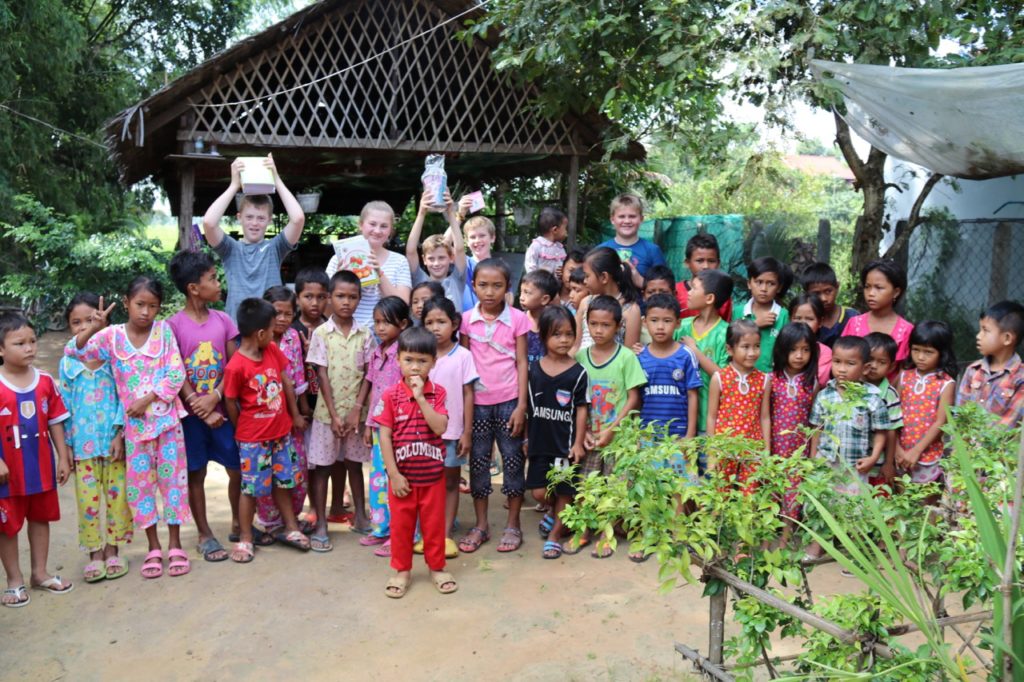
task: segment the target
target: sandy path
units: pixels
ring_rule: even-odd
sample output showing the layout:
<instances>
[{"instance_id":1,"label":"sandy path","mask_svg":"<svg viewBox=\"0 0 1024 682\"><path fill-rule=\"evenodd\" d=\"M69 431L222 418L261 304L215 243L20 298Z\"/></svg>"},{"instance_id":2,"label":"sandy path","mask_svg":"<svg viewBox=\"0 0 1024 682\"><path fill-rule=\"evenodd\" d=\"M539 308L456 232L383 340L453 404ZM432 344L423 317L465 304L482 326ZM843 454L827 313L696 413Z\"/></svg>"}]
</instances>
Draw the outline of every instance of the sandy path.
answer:
<instances>
[{"instance_id":1,"label":"sandy path","mask_svg":"<svg viewBox=\"0 0 1024 682\"><path fill-rule=\"evenodd\" d=\"M33 602L23 610L0 609L0 680L94 680L144 676L149 679L279 679L301 675L311 679L336 679L355 673L366 679L437 679L636 680L689 679L691 668L673 652L673 642L681 641L706 651L708 601L700 599L701 586L686 585L660 596L655 562L637 565L627 560L624 546L614 558L598 562L586 553L553 561L542 560L536 526L540 514L524 512L525 544L517 554L498 554L496 538L475 553L452 560L449 567L460 583L459 592L445 597L435 591L421 559L417 558L412 588L403 600L388 600L382 591L390 569L343 526L331 526L335 551L321 556L276 546L259 550L253 564L204 563L195 552L196 532L190 525L183 532L183 542L193 557L193 572L185 577L144 581L137 571L146 550L143 535L124 552L131 564L129 575L117 581L86 585L80 576L87 557L78 550L75 506L70 485L60 491L63 520L52 526L50 568L76 581L75 591L63 597L33 591ZM229 521L225 475L217 468L207 482L211 524L225 544ZM851 590L857 583L839 578L834 565L816 570L814 582ZM45 338L38 366L53 370L59 337ZM503 511L498 495L493 496L491 528L500 530ZM472 521L469 497L464 495L459 517L464 529ZM28 570L28 546L21 534L22 568ZM792 653L791 647L779 645L776 654Z\"/></svg>"}]
</instances>

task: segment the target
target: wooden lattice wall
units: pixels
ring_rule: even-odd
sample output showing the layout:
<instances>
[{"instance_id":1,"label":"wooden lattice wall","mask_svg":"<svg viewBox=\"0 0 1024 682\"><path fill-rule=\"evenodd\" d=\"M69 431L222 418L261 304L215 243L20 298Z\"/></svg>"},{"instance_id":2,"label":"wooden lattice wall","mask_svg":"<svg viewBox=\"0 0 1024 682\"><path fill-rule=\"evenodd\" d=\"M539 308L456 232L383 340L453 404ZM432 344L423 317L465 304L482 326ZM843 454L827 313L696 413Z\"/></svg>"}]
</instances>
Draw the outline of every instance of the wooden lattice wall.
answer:
<instances>
[{"instance_id":1,"label":"wooden lattice wall","mask_svg":"<svg viewBox=\"0 0 1024 682\"><path fill-rule=\"evenodd\" d=\"M384 51L399 42L433 28L449 16L427 0L355 0L298 28L274 47L263 50L221 75L190 98L195 115L192 127L178 132L179 140L202 138L226 144L336 148L361 148L443 152L576 155L581 151L567 122L532 114L529 102L531 92L493 69L488 48L480 42L457 40L458 22L453 22L367 63L316 84L252 103L230 104L308 83Z\"/></svg>"}]
</instances>

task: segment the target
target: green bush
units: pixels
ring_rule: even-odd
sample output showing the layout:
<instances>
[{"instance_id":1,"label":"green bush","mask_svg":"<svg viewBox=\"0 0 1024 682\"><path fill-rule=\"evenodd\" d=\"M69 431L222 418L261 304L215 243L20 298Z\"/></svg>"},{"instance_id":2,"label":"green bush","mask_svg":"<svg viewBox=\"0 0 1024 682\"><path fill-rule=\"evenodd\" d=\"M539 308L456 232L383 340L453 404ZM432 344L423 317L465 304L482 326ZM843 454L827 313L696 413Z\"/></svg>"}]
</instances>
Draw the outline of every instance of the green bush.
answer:
<instances>
[{"instance_id":1,"label":"green bush","mask_svg":"<svg viewBox=\"0 0 1024 682\"><path fill-rule=\"evenodd\" d=\"M107 301L120 300L132 278L144 274L157 278L164 284L167 298L173 299L176 292L167 275L168 253L161 250L159 242L144 238L133 232L84 235L75 220L57 213L28 195L17 195L13 201L17 219L15 223L0 223L0 242L3 246L0 267L3 277L0 283L0 296L5 303L25 310L39 330L62 328L64 306L74 294L81 291L91 291L106 297ZM165 300L164 311L178 308L172 300Z\"/></svg>"}]
</instances>

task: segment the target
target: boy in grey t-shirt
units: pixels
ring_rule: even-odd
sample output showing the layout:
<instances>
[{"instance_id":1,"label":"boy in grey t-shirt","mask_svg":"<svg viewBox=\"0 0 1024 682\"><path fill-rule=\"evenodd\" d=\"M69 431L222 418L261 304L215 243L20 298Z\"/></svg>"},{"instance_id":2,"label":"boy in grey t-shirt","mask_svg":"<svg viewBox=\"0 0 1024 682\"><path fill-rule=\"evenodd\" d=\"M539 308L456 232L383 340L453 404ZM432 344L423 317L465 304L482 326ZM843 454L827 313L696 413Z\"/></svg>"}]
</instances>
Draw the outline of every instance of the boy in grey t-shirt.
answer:
<instances>
[{"instance_id":1,"label":"boy in grey t-shirt","mask_svg":"<svg viewBox=\"0 0 1024 682\"><path fill-rule=\"evenodd\" d=\"M434 210L432 192L423 192L417 215L407 240L406 255L411 272L411 279L414 286L429 279L439 282L444 289L447 298L453 302L457 311L462 311L462 300L466 282L466 259L462 236L454 203L446 191L445 196L446 203L444 213L450 227L450 231L454 243L450 245L446 242L443 235L431 235L422 241L422 263L426 270L422 268L418 248L427 213Z\"/></svg>"},{"instance_id":2,"label":"boy in grey t-shirt","mask_svg":"<svg viewBox=\"0 0 1024 682\"><path fill-rule=\"evenodd\" d=\"M239 241L225 234L219 225L222 217L235 196L241 189L241 172L245 164L237 158L231 165L231 183L222 195L216 199L203 216L203 229L207 241L223 262L228 288L226 312L234 321L240 301L251 297L260 298L268 287L281 285L280 267L283 260L299 241L304 226L305 216L297 201L285 185L276 170L272 156L268 154L265 164L273 173L276 190L288 215L288 222L282 232L269 241L264 237L273 215L273 203L268 195L248 195L243 198L237 217L242 228L243 239Z\"/></svg>"}]
</instances>

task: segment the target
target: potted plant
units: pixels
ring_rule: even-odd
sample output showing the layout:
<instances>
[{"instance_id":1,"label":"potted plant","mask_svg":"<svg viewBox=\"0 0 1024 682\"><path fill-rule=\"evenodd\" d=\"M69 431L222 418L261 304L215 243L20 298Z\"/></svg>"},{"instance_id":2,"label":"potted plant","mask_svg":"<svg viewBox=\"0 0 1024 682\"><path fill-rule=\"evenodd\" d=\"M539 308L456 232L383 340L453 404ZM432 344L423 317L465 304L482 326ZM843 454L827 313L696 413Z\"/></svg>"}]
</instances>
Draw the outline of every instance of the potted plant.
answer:
<instances>
[{"instance_id":1,"label":"potted plant","mask_svg":"<svg viewBox=\"0 0 1024 682\"><path fill-rule=\"evenodd\" d=\"M318 208L323 186L322 183L304 188L296 195L296 199L302 209L305 213L316 213Z\"/></svg>"}]
</instances>

